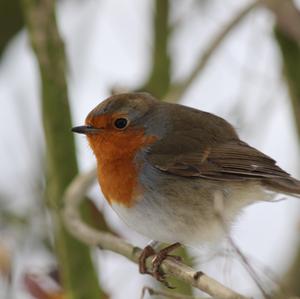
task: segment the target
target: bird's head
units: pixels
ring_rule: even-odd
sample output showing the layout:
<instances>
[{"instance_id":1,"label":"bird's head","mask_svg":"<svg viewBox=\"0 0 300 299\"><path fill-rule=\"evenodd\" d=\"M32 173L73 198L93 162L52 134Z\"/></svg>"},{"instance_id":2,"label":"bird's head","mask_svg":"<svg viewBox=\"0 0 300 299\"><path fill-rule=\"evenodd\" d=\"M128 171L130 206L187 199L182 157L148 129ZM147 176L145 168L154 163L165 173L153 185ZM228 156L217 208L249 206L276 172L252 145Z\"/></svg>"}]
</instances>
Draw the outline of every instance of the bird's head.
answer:
<instances>
[{"instance_id":1,"label":"bird's head","mask_svg":"<svg viewBox=\"0 0 300 299\"><path fill-rule=\"evenodd\" d=\"M152 113L155 107L160 102L147 93L126 93L112 96L102 102L91 111L86 118L84 126L79 126L72 129L73 132L84 134L87 136L89 143L98 160L109 157L113 158L120 158L120 156L134 153L142 147L152 143L159 137L154 134L149 133L149 119L148 115Z\"/></svg>"}]
</instances>

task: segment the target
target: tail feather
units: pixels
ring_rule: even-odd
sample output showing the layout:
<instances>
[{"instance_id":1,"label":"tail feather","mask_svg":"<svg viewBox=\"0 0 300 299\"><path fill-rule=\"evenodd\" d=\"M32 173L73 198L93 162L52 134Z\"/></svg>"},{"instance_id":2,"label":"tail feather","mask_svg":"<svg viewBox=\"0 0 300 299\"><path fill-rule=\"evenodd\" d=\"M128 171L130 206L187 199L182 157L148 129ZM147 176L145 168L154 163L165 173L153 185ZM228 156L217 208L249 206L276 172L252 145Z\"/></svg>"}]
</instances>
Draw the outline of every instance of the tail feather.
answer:
<instances>
[{"instance_id":1,"label":"tail feather","mask_svg":"<svg viewBox=\"0 0 300 299\"><path fill-rule=\"evenodd\" d=\"M264 179L263 184L266 188L276 192L297 197L300 197L300 181L291 177L287 178L282 178L265 180Z\"/></svg>"}]
</instances>

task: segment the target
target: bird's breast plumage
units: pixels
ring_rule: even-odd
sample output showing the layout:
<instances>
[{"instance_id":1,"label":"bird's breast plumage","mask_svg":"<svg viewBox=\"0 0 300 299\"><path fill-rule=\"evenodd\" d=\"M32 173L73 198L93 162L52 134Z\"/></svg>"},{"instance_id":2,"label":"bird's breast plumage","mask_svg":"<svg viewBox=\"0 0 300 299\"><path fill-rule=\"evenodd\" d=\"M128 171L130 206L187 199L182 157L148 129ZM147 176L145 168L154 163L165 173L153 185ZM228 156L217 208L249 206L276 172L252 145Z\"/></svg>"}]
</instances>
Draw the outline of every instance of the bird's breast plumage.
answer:
<instances>
[{"instance_id":1,"label":"bird's breast plumage","mask_svg":"<svg viewBox=\"0 0 300 299\"><path fill-rule=\"evenodd\" d=\"M114 202L129 207L133 205L136 199L142 192L142 188L138 181L138 174L143 162L136 160L136 154L142 149L156 140L156 136L146 136L143 129L127 131L125 135L123 132L116 132L112 131L104 132L95 142L91 139L90 144L97 158L98 170L98 180L105 197L110 204Z\"/></svg>"}]
</instances>

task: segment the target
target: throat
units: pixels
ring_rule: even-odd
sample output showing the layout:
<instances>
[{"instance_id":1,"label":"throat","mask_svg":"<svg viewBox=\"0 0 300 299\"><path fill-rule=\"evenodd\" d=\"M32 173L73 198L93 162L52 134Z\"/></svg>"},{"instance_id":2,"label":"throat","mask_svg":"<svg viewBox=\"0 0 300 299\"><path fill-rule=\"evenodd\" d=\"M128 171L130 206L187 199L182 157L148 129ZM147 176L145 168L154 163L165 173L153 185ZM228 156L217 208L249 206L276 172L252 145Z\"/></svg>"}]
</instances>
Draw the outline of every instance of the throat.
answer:
<instances>
[{"instance_id":1,"label":"throat","mask_svg":"<svg viewBox=\"0 0 300 299\"><path fill-rule=\"evenodd\" d=\"M134 160L134 156L130 155L129 156L120 158L120 159L98 161L98 179L103 193L105 197L109 204L116 203L129 207L133 205L136 197L140 194L141 188L138 183L138 166Z\"/></svg>"},{"instance_id":2,"label":"throat","mask_svg":"<svg viewBox=\"0 0 300 299\"><path fill-rule=\"evenodd\" d=\"M141 149L157 140L157 136L147 136L144 134L144 130L129 130L127 131L118 132L112 131L106 131L101 135L94 137L90 137L89 141L97 159L98 167L98 179L103 193L105 197L110 204L114 202L128 207L133 205L136 198L141 192L141 187L138 181L138 176L141 165L135 158L137 154Z\"/></svg>"}]
</instances>

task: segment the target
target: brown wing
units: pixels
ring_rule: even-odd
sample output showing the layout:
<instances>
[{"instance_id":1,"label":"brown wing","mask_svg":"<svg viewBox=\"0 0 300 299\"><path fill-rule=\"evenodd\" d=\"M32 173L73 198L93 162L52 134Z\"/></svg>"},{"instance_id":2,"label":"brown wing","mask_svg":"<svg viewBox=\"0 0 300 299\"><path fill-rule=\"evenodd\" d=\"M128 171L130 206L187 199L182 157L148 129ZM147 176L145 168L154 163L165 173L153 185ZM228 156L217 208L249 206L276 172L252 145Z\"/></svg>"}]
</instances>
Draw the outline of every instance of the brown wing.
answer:
<instances>
[{"instance_id":1,"label":"brown wing","mask_svg":"<svg viewBox=\"0 0 300 299\"><path fill-rule=\"evenodd\" d=\"M169 105L167 111L163 111L173 122L162 123L160 118L160 129L163 127L165 131L163 137L157 142L147 149L147 159L152 166L164 172L179 176L188 177L199 177L216 180L233 180L237 181L252 180L259 180L262 184L268 188L279 192L300 195L300 182L292 177L286 172L276 165L276 161L240 140L237 135L233 127L223 119L214 115L201 111L178 105ZM157 130L153 133L157 134Z\"/></svg>"},{"instance_id":2,"label":"brown wing","mask_svg":"<svg viewBox=\"0 0 300 299\"><path fill-rule=\"evenodd\" d=\"M173 155L159 154L159 149L156 154L150 152L148 158L151 164L158 169L175 175L187 177L200 177L218 180L234 180L241 181L247 179L266 179L275 178L291 179L290 175L276 165L274 160L254 148L239 140L233 140L220 145L206 146L203 150L194 152L189 152Z\"/></svg>"}]
</instances>

